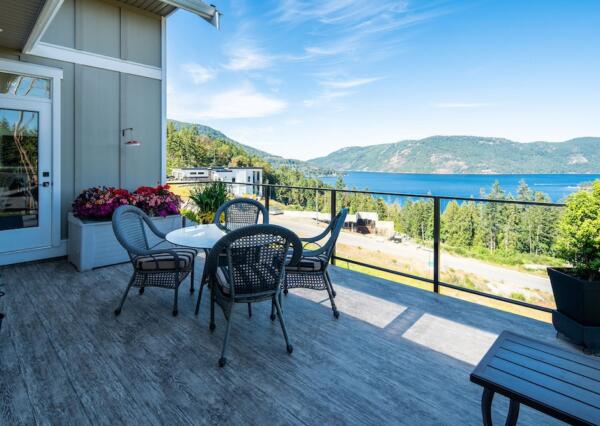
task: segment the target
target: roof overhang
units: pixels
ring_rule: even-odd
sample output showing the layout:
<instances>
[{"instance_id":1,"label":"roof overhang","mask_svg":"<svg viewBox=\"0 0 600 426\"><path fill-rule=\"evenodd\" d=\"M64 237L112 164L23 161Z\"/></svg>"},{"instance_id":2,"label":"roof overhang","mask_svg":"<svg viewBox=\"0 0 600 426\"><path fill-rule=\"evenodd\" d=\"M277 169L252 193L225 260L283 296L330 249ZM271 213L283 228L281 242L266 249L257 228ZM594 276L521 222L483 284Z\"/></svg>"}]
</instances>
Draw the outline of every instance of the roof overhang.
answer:
<instances>
[{"instance_id":1,"label":"roof overhang","mask_svg":"<svg viewBox=\"0 0 600 426\"><path fill-rule=\"evenodd\" d=\"M31 52L41 39L65 0L6 0L6 4L2 4L0 18L0 28L6 31L0 31L0 47L19 49L26 53ZM199 16L217 28L220 28L220 18L221 14L214 5L210 5L200 0L146 0L143 4L136 0L119 0L119 2L136 7L163 16L168 16L177 9L182 9Z\"/></svg>"},{"instance_id":2,"label":"roof overhang","mask_svg":"<svg viewBox=\"0 0 600 426\"><path fill-rule=\"evenodd\" d=\"M169 4L175 7L188 11L197 15L204 19L218 29L220 28L220 18L221 14L214 5L209 5L200 0L159 0L164 3Z\"/></svg>"}]
</instances>

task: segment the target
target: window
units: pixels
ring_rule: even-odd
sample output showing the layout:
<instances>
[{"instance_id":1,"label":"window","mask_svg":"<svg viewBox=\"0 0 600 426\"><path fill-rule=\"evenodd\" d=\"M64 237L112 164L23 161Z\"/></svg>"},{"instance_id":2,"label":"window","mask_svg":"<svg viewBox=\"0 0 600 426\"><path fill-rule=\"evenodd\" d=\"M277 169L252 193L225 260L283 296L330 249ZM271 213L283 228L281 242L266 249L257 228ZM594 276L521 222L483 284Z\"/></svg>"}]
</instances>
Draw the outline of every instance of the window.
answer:
<instances>
[{"instance_id":1,"label":"window","mask_svg":"<svg viewBox=\"0 0 600 426\"><path fill-rule=\"evenodd\" d=\"M44 78L8 73L4 72L0 72L0 94L24 97L33 97L50 99L50 80Z\"/></svg>"}]
</instances>

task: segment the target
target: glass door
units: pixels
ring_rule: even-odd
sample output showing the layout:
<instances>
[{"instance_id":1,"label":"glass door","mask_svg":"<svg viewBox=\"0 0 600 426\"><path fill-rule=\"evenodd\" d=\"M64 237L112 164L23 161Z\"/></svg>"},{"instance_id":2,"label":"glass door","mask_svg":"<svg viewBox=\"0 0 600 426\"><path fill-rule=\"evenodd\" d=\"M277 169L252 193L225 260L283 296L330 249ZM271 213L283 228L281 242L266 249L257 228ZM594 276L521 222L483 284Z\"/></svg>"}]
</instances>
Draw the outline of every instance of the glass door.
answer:
<instances>
[{"instance_id":1,"label":"glass door","mask_svg":"<svg viewBox=\"0 0 600 426\"><path fill-rule=\"evenodd\" d=\"M51 245L51 195L52 187L50 179L51 154L51 103L45 100L12 98L0 95L0 253L49 246Z\"/></svg>"}]
</instances>

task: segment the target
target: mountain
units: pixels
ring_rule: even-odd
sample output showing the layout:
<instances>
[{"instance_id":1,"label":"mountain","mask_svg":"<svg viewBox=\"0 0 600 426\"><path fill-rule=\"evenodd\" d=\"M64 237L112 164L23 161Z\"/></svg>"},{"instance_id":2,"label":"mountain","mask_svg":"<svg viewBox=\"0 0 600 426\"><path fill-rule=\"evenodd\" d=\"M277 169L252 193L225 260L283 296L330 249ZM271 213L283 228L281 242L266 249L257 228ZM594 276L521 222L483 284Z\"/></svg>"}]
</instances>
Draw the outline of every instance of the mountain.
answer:
<instances>
[{"instance_id":1,"label":"mountain","mask_svg":"<svg viewBox=\"0 0 600 426\"><path fill-rule=\"evenodd\" d=\"M435 136L418 140L406 140L394 143L357 147L349 147L338 150L326 156L309 160L311 164L320 167L346 171L376 171L381 172L483 174L565 173L600 173L600 137L583 137L561 142L542 142L522 143L500 138L469 136Z\"/></svg>"},{"instance_id":2,"label":"mountain","mask_svg":"<svg viewBox=\"0 0 600 426\"><path fill-rule=\"evenodd\" d=\"M200 124L190 123L170 119L167 121L172 122L176 130L192 127L195 128L200 135L205 135L213 139L227 142L239 147L248 153L249 155L258 157L268 162L275 167L287 167L299 170L311 175L319 175L332 174L331 170L314 165L304 161L293 159L289 159L266 152L241 143L230 138L221 132L208 126Z\"/></svg>"}]
</instances>

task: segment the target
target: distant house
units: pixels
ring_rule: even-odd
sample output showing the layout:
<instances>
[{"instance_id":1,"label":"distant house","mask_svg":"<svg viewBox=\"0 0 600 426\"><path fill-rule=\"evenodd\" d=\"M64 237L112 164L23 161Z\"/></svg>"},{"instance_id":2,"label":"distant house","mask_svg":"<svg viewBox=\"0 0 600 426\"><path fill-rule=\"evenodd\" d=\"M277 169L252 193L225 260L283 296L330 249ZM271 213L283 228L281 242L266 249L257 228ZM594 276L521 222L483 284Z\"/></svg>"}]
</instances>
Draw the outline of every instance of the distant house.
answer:
<instances>
[{"instance_id":1,"label":"distant house","mask_svg":"<svg viewBox=\"0 0 600 426\"><path fill-rule=\"evenodd\" d=\"M242 167L221 167L219 168L176 168L172 170L172 175L175 180L180 181L194 181L201 182L218 181L230 183L231 191L235 196L256 195L261 197L263 193L261 185L263 182L263 177L264 173L262 168Z\"/></svg>"},{"instance_id":2,"label":"distant house","mask_svg":"<svg viewBox=\"0 0 600 426\"><path fill-rule=\"evenodd\" d=\"M172 170L172 175L173 179L180 181L196 180L203 181L210 181L211 174L211 170L208 168L176 168Z\"/></svg>"}]
</instances>

